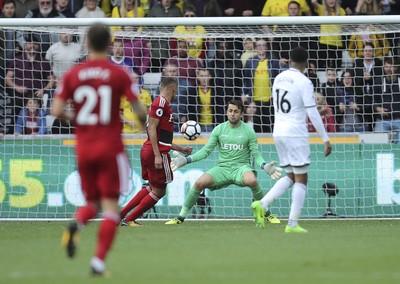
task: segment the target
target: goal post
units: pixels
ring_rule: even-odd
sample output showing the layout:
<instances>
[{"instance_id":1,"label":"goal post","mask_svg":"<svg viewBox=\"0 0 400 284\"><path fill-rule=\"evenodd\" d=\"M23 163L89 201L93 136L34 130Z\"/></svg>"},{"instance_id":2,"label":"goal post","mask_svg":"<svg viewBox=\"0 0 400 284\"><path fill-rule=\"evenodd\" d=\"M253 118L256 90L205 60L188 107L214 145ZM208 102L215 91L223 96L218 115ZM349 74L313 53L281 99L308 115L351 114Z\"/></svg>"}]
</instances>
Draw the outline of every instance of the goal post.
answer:
<instances>
[{"instance_id":1,"label":"goal post","mask_svg":"<svg viewBox=\"0 0 400 284\"><path fill-rule=\"evenodd\" d=\"M327 158L323 158L323 144L315 133L311 133L311 161L307 196L302 215L311 218L327 216L393 218L400 217L400 195L399 191L400 169L400 150L396 131L375 132L375 125L378 116L374 109L379 102L374 97L379 91L384 92L384 58L393 58L392 67L400 69L397 62L400 55L400 19L396 16L352 16L340 17L325 17L152 18L112 19L0 19L0 37L10 31L24 40L26 34L55 35L66 33L73 35L77 44L82 44L85 27L99 22L111 27L113 38L143 39L150 54L137 58L133 50L130 55L137 71L142 78L143 87L153 97L157 95L158 84L166 63L179 61L179 42L184 39L189 55L198 57L202 67L190 65L178 76L188 84L182 90L186 96L185 100L176 102L177 126L181 117L194 118L205 125L210 121L201 116L201 106L206 102L214 110L213 123L224 121L224 106L229 98L245 99L248 91L252 92L256 70L249 69L252 65L246 66L248 60L257 55L257 44L262 39L266 45L269 59L276 62L272 70L277 74L287 67L281 59L287 56L288 48L302 43L310 52L311 61L316 62L315 68L308 66L315 71L313 80L320 83L316 91L324 96L328 103L337 102L335 113L340 119L334 121L335 132L329 133L333 146L333 154ZM22 74L16 65L9 64L13 59L8 57L7 37L3 37L4 44L0 46L0 55L4 65L0 67L2 74L0 102L0 128L3 135L0 141L0 219L35 220L47 219L51 220L71 218L77 206L81 206L84 202L76 167L74 147L76 142L74 135L51 134L52 117L47 116L46 134L36 135L15 135L14 107L12 90L3 79L12 66L13 75ZM361 75L354 70L355 59L361 56L366 42L374 42L375 54L382 62L373 87L376 93L365 94L372 99L362 101L362 107L369 110L354 120L357 113L351 112L341 92L334 90L335 97L329 97L326 82L330 79L327 69L333 69L336 77L341 80L348 68L354 71L353 80L357 82ZM207 189L203 197L188 218L251 219L251 191L247 188L231 186L225 189L213 191ZM174 181L168 185L166 196L151 210L144 215L148 218L172 218L179 212L188 191L197 178L217 162L219 152L215 151L207 159L185 166L174 173ZM141 189L140 148L146 137L142 134L124 134L124 141L131 160L130 190L121 196L120 204L124 205ZM271 133L264 131L265 124L261 118L266 113L253 113L249 101L245 118L257 131L261 154L267 161L278 160ZM200 99L196 68L209 71L212 77L211 84L215 98L207 102ZM321 36L333 38L341 37L340 58L331 58L327 50L327 58L321 58L321 47L319 40ZM271 211L284 219L289 215L291 196L290 190L272 205ZM174 137L174 144L191 144L196 152L208 141L210 126L196 141L188 142L177 132ZM257 169L257 177L265 193L275 184L265 173ZM190 33L186 29L175 30L176 26L201 26L205 29ZM246 40L255 49L243 57ZM339 132L344 122L356 132ZM339 65L331 68L329 61L339 59ZM364 92L364 85L355 85L355 91ZM369 125L360 132L355 125ZM50 37L42 36L41 40L48 38L50 42L41 42L51 47ZM54 90L50 90L46 98L50 102ZM81 58L86 54L82 45ZM56 62L51 62L50 67L54 68ZM60 65L71 63L60 61ZM16 78L22 81L27 78ZM255 97L252 93L248 98Z\"/></svg>"}]
</instances>

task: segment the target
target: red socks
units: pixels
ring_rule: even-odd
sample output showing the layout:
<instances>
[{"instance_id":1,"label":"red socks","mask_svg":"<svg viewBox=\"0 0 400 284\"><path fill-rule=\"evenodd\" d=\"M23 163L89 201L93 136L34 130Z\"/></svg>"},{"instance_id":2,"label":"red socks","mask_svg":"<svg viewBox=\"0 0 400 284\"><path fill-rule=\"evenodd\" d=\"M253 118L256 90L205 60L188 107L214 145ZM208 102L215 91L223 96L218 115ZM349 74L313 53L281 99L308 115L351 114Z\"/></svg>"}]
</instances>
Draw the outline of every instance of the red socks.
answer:
<instances>
[{"instance_id":1,"label":"red socks","mask_svg":"<svg viewBox=\"0 0 400 284\"><path fill-rule=\"evenodd\" d=\"M154 193L150 192L140 201L140 203L131 214L127 217L125 219L127 222L135 220L142 216L146 211L152 207L158 202L160 198L155 195Z\"/></svg>"},{"instance_id":2,"label":"red socks","mask_svg":"<svg viewBox=\"0 0 400 284\"><path fill-rule=\"evenodd\" d=\"M91 219L95 218L98 212L98 210L97 206L92 203L89 203L85 206L77 209L75 216L76 221L82 225L85 225Z\"/></svg>"},{"instance_id":3,"label":"red socks","mask_svg":"<svg viewBox=\"0 0 400 284\"><path fill-rule=\"evenodd\" d=\"M122 219L134 208L139 205L139 204L142 200L145 197L151 192L151 188L148 186L144 186L129 202L121 211L121 219Z\"/></svg>"},{"instance_id":4,"label":"red socks","mask_svg":"<svg viewBox=\"0 0 400 284\"><path fill-rule=\"evenodd\" d=\"M98 241L95 256L104 261L107 254L110 249L116 234L118 228L119 218L118 214L108 212L103 214L104 219L101 223L99 227L98 234Z\"/></svg>"}]
</instances>

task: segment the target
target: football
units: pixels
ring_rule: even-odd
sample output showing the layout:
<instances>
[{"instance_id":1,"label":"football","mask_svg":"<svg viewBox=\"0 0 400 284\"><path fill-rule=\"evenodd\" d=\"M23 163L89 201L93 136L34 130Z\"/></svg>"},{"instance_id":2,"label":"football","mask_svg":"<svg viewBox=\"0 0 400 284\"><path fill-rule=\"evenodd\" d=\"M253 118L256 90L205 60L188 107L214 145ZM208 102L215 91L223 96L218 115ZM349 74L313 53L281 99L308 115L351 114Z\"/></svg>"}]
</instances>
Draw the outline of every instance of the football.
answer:
<instances>
[{"instance_id":1,"label":"football","mask_svg":"<svg viewBox=\"0 0 400 284\"><path fill-rule=\"evenodd\" d=\"M185 139L186 138L188 140L194 140L198 138L200 136L201 132L201 127L199 123L195 121L191 120L188 121L182 124L181 128L181 132Z\"/></svg>"}]
</instances>

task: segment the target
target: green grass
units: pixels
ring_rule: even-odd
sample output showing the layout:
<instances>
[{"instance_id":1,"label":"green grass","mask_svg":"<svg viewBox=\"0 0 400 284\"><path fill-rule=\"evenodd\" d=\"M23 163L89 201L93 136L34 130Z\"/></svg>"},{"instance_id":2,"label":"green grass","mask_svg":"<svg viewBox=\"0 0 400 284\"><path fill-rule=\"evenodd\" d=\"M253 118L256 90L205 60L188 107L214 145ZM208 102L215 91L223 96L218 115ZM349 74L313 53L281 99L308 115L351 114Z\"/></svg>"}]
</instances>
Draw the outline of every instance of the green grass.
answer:
<instances>
[{"instance_id":1,"label":"green grass","mask_svg":"<svg viewBox=\"0 0 400 284\"><path fill-rule=\"evenodd\" d=\"M107 260L107 267L112 273L112 279L92 279L88 273L88 264L94 249L98 222L93 223L86 227L80 236L81 240L77 257L73 260L67 259L59 244L61 234L66 222L0 222L0 283L136 283L150 284L155 283L266 283L353 283L376 283L381 284L400 283L400 225L398 220L383 221L341 221L303 221L300 225L309 230L309 234L297 235L283 234L284 224L276 225L267 224L264 230L257 229L252 221L188 222L178 226L166 226L161 222L144 221L145 227L134 228L126 227L120 228L117 240Z\"/></svg>"}]
</instances>

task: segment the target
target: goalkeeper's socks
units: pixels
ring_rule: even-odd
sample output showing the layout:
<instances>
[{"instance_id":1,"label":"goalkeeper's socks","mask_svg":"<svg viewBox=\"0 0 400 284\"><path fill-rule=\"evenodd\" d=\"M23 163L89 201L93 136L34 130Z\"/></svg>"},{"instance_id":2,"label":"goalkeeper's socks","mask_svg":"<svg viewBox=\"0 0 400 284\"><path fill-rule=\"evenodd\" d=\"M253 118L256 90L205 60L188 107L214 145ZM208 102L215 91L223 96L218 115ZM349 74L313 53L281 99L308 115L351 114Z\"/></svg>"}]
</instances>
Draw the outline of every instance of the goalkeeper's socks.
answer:
<instances>
[{"instance_id":1,"label":"goalkeeper's socks","mask_svg":"<svg viewBox=\"0 0 400 284\"><path fill-rule=\"evenodd\" d=\"M147 196L151 190L152 189L148 186L144 186L129 202L121 211L121 219L122 219L134 208L140 204L141 200Z\"/></svg>"},{"instance_id":2,"label":"goalkeeper's socks","mask_svg":"<svg viewBox=\"0 0 400 284\"><path fill-rule=\"evenodd\" d=\"M154 194L155 193L150 192L142 199L140 203L131 214L127 217L125 219L126 222L133 221L137 219L142 216L145 212L151 208L158 202L160 198Z\"/></svg>"},{"instance_id":3,"label":"goalkeeper's socks","mask_svg":"<svg viewBox=\"0 0 400 284\"><path fill-rule=\"evenodd\" d=\"M103 215L104 218L99 227L98 234L98 241L95 256L103 262L112 244L116 234L118 226L119 220L119 215L113 212L105 212Z\"/></svg>"}]
</instances>

